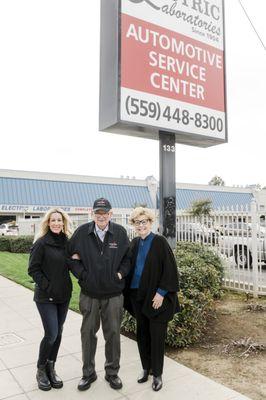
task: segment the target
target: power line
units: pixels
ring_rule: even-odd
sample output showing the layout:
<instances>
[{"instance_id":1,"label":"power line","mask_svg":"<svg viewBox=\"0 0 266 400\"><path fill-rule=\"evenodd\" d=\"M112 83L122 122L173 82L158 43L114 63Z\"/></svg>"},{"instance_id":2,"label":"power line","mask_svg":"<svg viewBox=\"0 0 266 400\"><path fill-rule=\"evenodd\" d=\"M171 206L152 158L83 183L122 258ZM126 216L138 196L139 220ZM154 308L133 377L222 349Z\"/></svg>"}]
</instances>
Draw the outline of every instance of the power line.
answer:
<instances>
[{"instance_id":1,"label":"power line","mask_svg":"<svg viewBox=\"0 0 266 400\"><path fill-rule=\"evenodd\" d=\"M265 51L266 49L266 47L262 39L257 31L248 14L246 10L240 0L238 0L244 12L250 23L258 38L264 49Z\"/></svg>"}]
</instances>

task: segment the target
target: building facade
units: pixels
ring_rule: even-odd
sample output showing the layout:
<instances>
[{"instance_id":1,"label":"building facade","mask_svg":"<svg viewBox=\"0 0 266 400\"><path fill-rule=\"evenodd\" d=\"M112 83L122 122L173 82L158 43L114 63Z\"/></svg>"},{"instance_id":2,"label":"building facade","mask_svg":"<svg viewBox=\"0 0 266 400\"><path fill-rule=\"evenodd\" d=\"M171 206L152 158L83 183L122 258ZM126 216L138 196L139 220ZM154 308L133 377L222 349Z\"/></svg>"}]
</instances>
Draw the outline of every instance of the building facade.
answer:
<instances>
[{"instance_id":1,"label":"building facade","mask_svg":"<svg viewBox=\"0 0 266 400\"><path fill-rule=\"evenodd\" d=\"M125 225L130 232L130 227L128 223L128 218L133 208L139 205L145 206L153 210L158 215L159 200L158 195L158 182L152 175L143 180L132 178L113 178L40 172L11 170L1 169L0 174L0 224L12 222L18 225L20 234L34 234L38 228L40 219L50 207L59 207L63 209L70 215L75 227L91 219L91 212L93 203L96 198L105 197L109 199L113 207L114 220ZM241 206L250 208L250 203L254 197L258 198L258 194L249 189L192 184L176 183L176 195L177 213L189 209L193 201L207 199L212 201L213 209ZM266 201L264 196L261 201Z\"/></svg>"}]
</instances>

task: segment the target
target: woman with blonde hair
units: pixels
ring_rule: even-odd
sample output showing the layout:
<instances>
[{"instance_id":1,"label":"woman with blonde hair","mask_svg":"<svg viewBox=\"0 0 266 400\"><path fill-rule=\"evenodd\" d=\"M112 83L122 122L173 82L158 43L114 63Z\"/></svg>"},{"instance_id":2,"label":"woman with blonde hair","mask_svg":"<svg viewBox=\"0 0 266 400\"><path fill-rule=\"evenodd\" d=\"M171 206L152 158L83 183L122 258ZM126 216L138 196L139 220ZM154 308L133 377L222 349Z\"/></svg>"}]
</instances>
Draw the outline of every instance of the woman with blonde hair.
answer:
<instances>
[{"instance_id":1,"label":"woman with blonde hair","mask_svg":"<svg viewBox=\"0 0 266 400\"><path fill-rule=\"evenodd\" d=\"M70 220L68 215L60 208L52 208L46 214L42 220L40 230L35 239L30 255L28 272L35 282L34 300L41 318L44 330L44 336L40 344L37 366L37 373L36 377L39 389L46 391L52 388L61 388L63 384L62 380L58 377L54 368L61 341L63 326L67 313L72 291L72 282L69 274L67 256L67 242L70 235Z\"/></svg>"},{"instance_id":2,"label":"woman with blonde hair","mask_svg":"<svg viewBox=\"0 0 266 400\"><path fill-rule=\"evenodd\" d=\"M154 215L149 209L141 207L137 207L133 211L130 217L130 222L134 227L138 237L134 238L131 243L131 273L128 278L127 287L125 294L125 308L136 318L137 328L137 342L143 370L138 378L138 383L142 383L147 381L150 374L153 374L152 390L157 391L162 388L162 378L164 354L164 347L167 329L167 324L179 309L177 293L179 288L177 268L173 253L166 239L162 235L155 234L151 231Z\"/></svg>"}]
</instances>

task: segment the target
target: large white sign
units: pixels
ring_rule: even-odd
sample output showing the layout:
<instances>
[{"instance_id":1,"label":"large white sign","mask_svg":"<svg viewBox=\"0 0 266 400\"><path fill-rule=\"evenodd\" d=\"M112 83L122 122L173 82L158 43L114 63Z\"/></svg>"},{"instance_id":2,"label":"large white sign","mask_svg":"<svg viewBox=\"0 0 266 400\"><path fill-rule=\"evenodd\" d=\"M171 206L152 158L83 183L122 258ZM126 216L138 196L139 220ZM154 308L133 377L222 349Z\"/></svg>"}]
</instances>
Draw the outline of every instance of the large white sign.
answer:
<instances>
[{"instance_id":1,"label":"large white sign","mask_svg":"<svg viewBox=\"0 0 266 400\"><path fill-rule=\"evenodd\" d=\"M201 145L201 140L205 141L205 145L210 145L227 141L226 123L225 75L223 0L121 0L119 41L119 104L118 111L119 127L132 125L139 136L142 128L145 133L150 130L176 132L176 141L185 142L187 134L189 144Z\"/></svg>"}]
</instances>

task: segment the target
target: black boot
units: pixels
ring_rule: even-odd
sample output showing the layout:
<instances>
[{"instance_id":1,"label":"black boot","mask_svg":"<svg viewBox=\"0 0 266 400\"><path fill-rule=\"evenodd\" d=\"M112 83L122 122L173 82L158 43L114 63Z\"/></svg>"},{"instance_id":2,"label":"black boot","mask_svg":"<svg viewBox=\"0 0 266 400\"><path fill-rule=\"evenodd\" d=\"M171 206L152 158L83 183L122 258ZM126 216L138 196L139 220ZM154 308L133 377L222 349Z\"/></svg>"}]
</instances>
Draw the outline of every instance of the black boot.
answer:
<instances>
[{"instance_id":1,"label":"black boot","mask_svg":"<svg viewBox=\"0 0 266 400\"><path fill-rule=\"evenodd\" d=\"M63 383L61 379L58 377L54 368L54 361L52 361L48 360L46 365L46 369L48 377L50 381L52 387L55 388L61 388L63 387Z\"/></svg>"},{"instance_id":2,"label":"black boot","mask_svg":"<svg viewBox=\"0 0 266 400\"><path fill-rule=\"evenodd\" d=\"M142 371L137 380L138 383L143 383L147 381L148 380L149 372L149 371L145 369L143 370Z\"/></svg>"},{"instance_id":3,"label":"black boot","mask_svg":"<svg viewBox=\"0 0 266 400\"><path fill-rule=\"evenodd\" d=\"M40 390L47 391L51 390L51 385L49 379L47 375L46 369L46 365L40 365L37 370L36 378L37 380L38 386Z\"/></svg>"},{"instance_id":4,"label":"black boot","mask_svg":"<svg viewBox=\"0 0 266 400\"><path fill-rule=\"evenodd\" d=\"M162 385L162 376L155 377L154 375L153 379L152 388L155 391L159 391L162 387L163 383Z\"/></svg>"}]
</instances>

